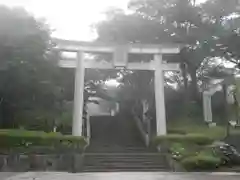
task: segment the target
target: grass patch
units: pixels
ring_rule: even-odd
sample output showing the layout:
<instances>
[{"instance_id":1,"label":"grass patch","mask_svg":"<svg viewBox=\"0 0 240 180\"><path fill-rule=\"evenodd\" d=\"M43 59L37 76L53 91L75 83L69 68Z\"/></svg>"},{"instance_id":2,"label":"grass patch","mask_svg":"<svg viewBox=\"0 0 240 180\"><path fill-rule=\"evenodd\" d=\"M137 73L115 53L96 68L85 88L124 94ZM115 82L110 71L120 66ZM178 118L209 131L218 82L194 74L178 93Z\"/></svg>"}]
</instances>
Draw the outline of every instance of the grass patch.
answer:
<instances>
[{"instance_id":1,"label":"grass patch","mask_svg":"<svg viewBox=\"0 0 240 180\"><path fill-rule=\"evenodd\" d=\"M160 136L156 137L154 141L155 144L168 143L177 143L175 142L182 143L193 144L202 145L206 145L211 144L214 140L215 139L210 136L202 134L168 134L170 135Z\"/></svg>"},{"instance_id":2,"label":"grass patch","mask_svg":"<svg viewBox=\"0 0 240 180\"><path fill-rule=\"evenodd\" d=\"M224 139L226 136L226 128L222 126L211 127L207 127L209 126L205 124L193 124L184 123L180 124L170 124L168 127L168 131L171 135L171 133L181 134L185 133L186 134L193 134L191 133L198 134L203 134L212 138L218 140ZM240 130L235 130L234 133L239 133L240 135ZM232 129L231 131L233 131ZM182 133L179 133L180 132Z\"/></svg>"},{"instance_id":3,"label":"grass patch","mask_svg":"<svg viewBox=\"0 0 240 180\"><path fill-rule=\"evenodd\" d=\"M191 120L192 119L180 119L180 120L169 123L168 124L167 126L168 130L168 134L193 134L191 133L198 134L203 134L208 136L217 140L221 140L225 138L227 134L227 130L226 126L220 125L219 125L215 127L210 127L205 123L201 120L201 121ZM230 134L233 135L240 135L240 129L239 127L233 128L235 127L230 127Z\"/></svg>"}]
</instances>

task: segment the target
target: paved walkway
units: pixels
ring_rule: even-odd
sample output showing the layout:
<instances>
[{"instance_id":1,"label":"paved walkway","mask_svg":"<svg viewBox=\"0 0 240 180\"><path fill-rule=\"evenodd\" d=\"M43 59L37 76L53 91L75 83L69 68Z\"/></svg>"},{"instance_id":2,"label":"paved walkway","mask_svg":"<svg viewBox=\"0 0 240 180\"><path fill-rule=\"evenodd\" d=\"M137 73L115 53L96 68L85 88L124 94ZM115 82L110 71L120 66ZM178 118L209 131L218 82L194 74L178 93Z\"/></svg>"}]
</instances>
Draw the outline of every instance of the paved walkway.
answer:
<instances>
[{"instance_id":1,"label":"paved walkway","mask_svg":"<svg viewBox=\"0 0 240 180\"><path fill-rule=\"evenodd\" d=\"M0 172L0 180L4 180L10 177L13 177L21 173L7 172Z\"/></svg>"},{"instance_id":2,"label":"paved walkway","mask_svg":"<svg viewBox=\"0 0 240 180\"><path fill-rule=\"evenodd\" d=\"M38 172L32 172L24 173L13 176L7 177L6 175L4 178L4 173L0 173L0 180L107 180L161 180L227 180L239 180L240 178L240 174L235 174L211 173L161 173L163 172L155 173L157 172L151 173L142 173L144 172L136 173L90 173L72 174L68 173L48 172L42 172L44 173Z\"/></svg>"}]
</instances>

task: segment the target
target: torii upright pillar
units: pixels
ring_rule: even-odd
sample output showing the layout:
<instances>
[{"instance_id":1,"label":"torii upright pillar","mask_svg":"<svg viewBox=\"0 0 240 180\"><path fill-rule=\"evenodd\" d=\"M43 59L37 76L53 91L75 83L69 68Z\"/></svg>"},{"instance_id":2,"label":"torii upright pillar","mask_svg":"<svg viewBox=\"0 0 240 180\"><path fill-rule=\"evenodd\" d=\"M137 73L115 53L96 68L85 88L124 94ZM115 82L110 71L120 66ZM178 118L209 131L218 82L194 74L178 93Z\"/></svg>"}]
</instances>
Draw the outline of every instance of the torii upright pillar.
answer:
<instances>
[{"instance_id":1,"label":"torii upright pillar","mask_svg":"<svg viewBox=\"0 0 240 180\"><path fill-rule=\"evenodd\" d=\"M164 81L162 65L162 55L160 54L158 54L154 56L155 63L156 65L154 81L155 89L155 98L156 120L157 136L164 135L166 135L167 131L166 120L165 103L164 90Z\"/></svg>"},{"instance_id":2,"label":"torii upright pillar","mask_svg":"<svg viewBox=\"0 0 240 180\"><path fill-rule=\"evenodd\" d=\"M79 51L78 53L77 51L77 59L75 73L75 79L74 98L74 105L73 116L72 131L72 135L75 136L82 136L82 124L83 124L82 120L84 103L84 81L85 69L84 65L83 52Z\"/></svg>"}]
</instances>

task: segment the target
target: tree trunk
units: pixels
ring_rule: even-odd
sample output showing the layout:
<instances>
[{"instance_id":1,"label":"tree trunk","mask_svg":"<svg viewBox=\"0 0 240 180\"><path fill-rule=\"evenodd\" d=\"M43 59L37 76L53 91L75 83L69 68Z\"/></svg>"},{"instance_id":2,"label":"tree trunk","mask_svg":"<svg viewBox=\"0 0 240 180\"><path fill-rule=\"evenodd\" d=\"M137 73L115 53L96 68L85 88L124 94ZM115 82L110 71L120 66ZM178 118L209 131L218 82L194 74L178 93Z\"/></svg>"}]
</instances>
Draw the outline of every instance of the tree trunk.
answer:
<instances>
[{"instance_id":1,"label":"tree trunk","mask_svg":"<svg viewBox=\"0 0 240 180\"><path fill-rule=\"evenodd\" d=\"M190 69L189 70L189 71L191 78L190 90L191 94L191 100L195 101L198 100L198 94L199 96L198 91L197 78L196 71L197 73L197 69L196 68L192 68Z\"/></svg>"},{"instance_id":2,"label":"tree trunk","mask_svg":"<svg viewBox=\"0 0 240 180\"><path fill-rule=\"evenodd\" d=\"M224 115L223 119L224 117L224 121L226 128L226 136L229 136L229 132L230 134L229 130L230 126L228 118L228 109L227 94L227 85L225 84L223 84L223 89L224 103Z\"/></svg>"},{"instance_id":3,"label":"tree trunk","mask_svg":"<svg viewBox=\"0 0 240 180\"><path fill-rule=\"evenodd\" d=\"M182 62L181 65L181 69L183 78L184 88L183 97L184 95L183 100L183 116L186 116L188 111L188 103L190 98L189 96L188 81L188 76L187 78L188 73L187 68L187 64L184 62Z\"/></svg>"},{"instance_id":4,"label":"tree trunk","mask_svg":"<svg viewBox=\"0 0 240 180\"><path fill-rule=\"evenodd\" d=\"M149 108L149 104L147 100L146 99L142 99L141 101L142 105L142 117L143 121L146 121L147 117L146 116L147 113Z\"/></svg>"},{"instance_id":5,"label":"tree trunk","mask_svg":"<svg viewBox=\"0 0 240 180\"><path fill-rule=\"evenodd\" d=\"M188 85L187 70L187 64L183 62L182 64L181 62L181 67L183 79L184 85L184 90L186 93L188 89Z\"/></svg>"}]
</instances>

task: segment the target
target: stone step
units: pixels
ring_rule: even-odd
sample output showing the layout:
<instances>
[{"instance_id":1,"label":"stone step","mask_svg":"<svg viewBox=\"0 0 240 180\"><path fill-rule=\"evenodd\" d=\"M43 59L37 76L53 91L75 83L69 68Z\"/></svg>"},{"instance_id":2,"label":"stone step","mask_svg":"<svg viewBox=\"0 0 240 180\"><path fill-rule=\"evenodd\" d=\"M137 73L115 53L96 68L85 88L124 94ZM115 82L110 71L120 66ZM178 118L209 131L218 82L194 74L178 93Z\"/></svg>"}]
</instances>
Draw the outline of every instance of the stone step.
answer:
<instances>
[{"instance_id":1,"label":"stone step","mask_svg":"<svg viewBox=\"0 0 240 180\"><path fill-rule=\"evenodd\" d=\"M128 161L129 160L133 161L137 161L152 160L150 161L155 160L161 160L165 159L165 157L155 156L150 157L148 156L127 156L129 157L125 156L112 157L106 156L95 157L93 156L86 156L83 158L88 159L104 160L112 161L110 160L114 161L115 159L115 161L119 160L124 161L124 160Z\"/></svg>"},{"instance_id":2,"label":"stone step","mask_svg":"<svg viewBox=\"0 0 240 180\"><path fill-rule=\"evenodd\" d=\"M149 150L147 149L149 148L143 147L139 147L135 146L137 147L123 146L124 145L120 146L100 146L96 145L92 146L91 145L87 148L90 149L96 148L101 149L107 149L112 150L117 148L129 150L146 150L144 151ZM150 150L150 147L149 149Z\"/></svg>"},{"instance_id":3,"label":"stone step","mask_svg":"<svg viewBox=\"0 0 240 180\"><path fill-rule=\"evenodd\" d=\"M85 158L85 162L88 163L86 162L107 163L133 163L131 164L136 163L134 164L143 163L160 163L165 162L165 159L132 159L134 158L130 159L105 159L89 158Z\"/></svg>"},{"instance_id":4,"label":"stone step","mask_svg":"<svg viewBox=\"0 0 240 180\"><path fill-rule=\"evenodd\" d=\"M154 161L152 160L158 161L162 161L166 159L166 156L159 156L161 155L153 156L155 155L149 156L143 156L145 155L141 156L140 155L138 156L128 156L130 155L126 156L86 156L85 154L84 159L89 160L93 159L96 160L102 160L115 161L113 160L118 161L118 160L121 161L126 161L130 160L135 162L136 161L147 161L145 160Z\"/></svg>"},{"instance_id":5,"label":"stone step","mask_svg":"<svg viewBox=\"0 0 240 180\"><path fill-rule=\"evenodd\" d=\"M91 154L87 153L89 154L85 154L85 159L97 159L102 160L100 159L111 160L138 160L136 161L145 160L157 160L155 159L161 160L165 159L165 157L164 155L156 154L145 154L141 153L137 154L129 154L125 153L115 154Z\"/></svg>"},{"instance_id":6,"label":"stone step","mask_svg":"<svg viewBox=\"0 0 240 180\"><path fill-rule=\"evenodd\" d=\"M117 144L107 144L95 143L91 141L91 143L89 147L93 147L104 148L114 148L119 147L123 148L138 149L146 149L146 148L143 144L143 143L136 144L134 141L134 143L121 145Z\"/></svg>"},{"instance_id":7,"label":"stone step","mask_svg":"<svg viewBox=\"0 0 240 180\"><path fill-rule=\"evenodd\" d=\"M138 151L138 150L142 151L142 150L146 151L148 150L152 150L152 148L140 147L128 147L124 145L112 147L110 146L102 146L94 145L94 146L90 144L90 146L86 149L87 151L90 150L98 149L103 150L114 150L118 149L125 150L133 150Z\"/></svg>"},{"instance_id":8,"label":"stone step","mask_svg":"<svg viewBox=\"0 0 240 180\"><path fill-rule=\"evenodd\" d=\"M156 152L156 150L154 149L144 147L142 148L134 148L118 147L99 147L95 146L97 147L91 147L87 148L86 152L102 152L102 153L106 152L110 152L112 153L117 152L121 153L122 152L126 152L141 153L146 153L150 152L148 153Z\"/></svg>"},{"instance_id":9,"label":"stone step","mask_svg":"<svg viewBox=\"0 0 240 180\"><path fill-rule=\"evenodd\" d=\"M136 163L128 162L121 162L123 163L119 162L86 162L88 163L84 163L85 168L86 167L90 166L94 166L95 168L95 166L106 167L104 166L110 167L108 166L115 167L140 167L142 166L146 168L150 168L155 167L164 168L165 166L166 165L162 163L152 162L140 162L138 163L134 162Z\"/></svg>"},{"instance_id":10,"label":"stone step","mask_svg":"<svg viewBox=\"0 0 240 180\"><path fill-rule=\"evenodd\" d=\"M84 172L106 172L131 171L129 172L146 171L150 172L153 171L167 171L168 169L166 165L166 160L164 155L160 155L159 153L86 153L84 159Z\"/></svg>"},{"instance_id":11,"label":"stone step","mask_svg":"<svg viewBox=\"0 0 240 180\"><path fill-rule=\"evenodd\" d=\"M110 160L108 161L113 160L113 161L116 160L114 161L119 160L128 160L137 161L152 160L150 161L155 160L159 160L157 159L161 160L166 158L165 157L157 156L116 156L118 157L111 156L113 157L109 156L98 156L100 157L92 156L86 156L83 158L88 159L104 160Z\"/></svg>"},{"instance_id":12,"label":"stone step","mask_svg":"<svg viewBox=\"0 0 240 180\"><path fill-rule=\"evenodd\" d=\"M90 160L97 161L106 161L110 162L112 161L116 161L120 162L119 161L123 162L124 161L137 162L146 161L150 161L157 162L165 160L164 158L155 157L153 158L126 158L122 157L112 158L97 158L89 157L85 157L86 161Z\"/></svg>"},{"instance_id":13,"label":"stone step","mask_svg":"<svg viewBox=\"0 0 240 180\"><path fill-rule=\"evenodd\" d=\"M126 165L128 164L122 164L124 165L118 164L120 165L116 165L108 164L110 165L104 164L106 165L97 165L93 166L91 165L87 165L86 164L85 169L95 168L93 169L160 169L165 168L165 166L159 165L150 165L146 166L142 165L138 165L134 164L135 165L130 164Z\"/></svg>"},{"instance_id":14,"label":"stone step","mask_svg":"<svg viewBox=\"0 0 240 180\"><path fill-rule=\"evenodd\" d=\"M161 162L152 162L148 161L147 163L147 161L143 162L130 162L132 161L126 162L128 161L122 162L117 161L115 162L110 162L104 161L106 162L102 161L100 162L98 161L89 161L84 163L85 166L111 166L115 167L116 166L121 166L121 165L125 167L125 166L127 167L131 165L134 167L138 165L142 165L147 167L152 166L158 166L165 167L165 163Z\"/></svg>"},{"instance_id":15,"label":"stone step","mask_svg":"<svg viewBox=\"0 0 240 180\"><path fill-rule=\"evenodd\" d=\"M102 167L88 166L87 168L86 166L84 170L83 168L83 172L168 172L169 170L168 168L162 167L131 167L133 168L125 167Z\"/></svg>"},{"instance_id":16,"label":"stone step","mask_svg":"<svg viewBox=\"0 0 240 180\"><path fill-rule=\"evenodd\" d=\"M147 151L141 150L137 151L131 150L120 150L122 149L109 150L105 149L107 150L91 149L93 150L87 150L87 153L123 153L127 154L128 153L139 153L137 154L144 153L149 153L152 151L145 152ZM152 152L154 152L153 150Z\"/></svg>"},{"instance_id":17,"label":"stone step","mask_svg":"<svg viewBox=\"0 0 240 180\"><path fill-rule=\"evenodd\" d=\"M163 168L159 169L126 169L128 168L122 169L115 169L117 168L112 169L106 168L108 169L101 168L103 169L88 168L90 169L85 169L81 171L87 173L95 172L93 173L98 172L169 172L169 170L167 169L161 169Z\"/></svg>"},{"instance_id":18,"label":"stone step","mask_svg":"<svg viewBox=\"0 0 240 180\"><path fill-rule=\"evenodd\" d=\"M121 153L89 153L87 152L83 155L88 156L98 156L96 157L104 156L113 157L126 156L130 156L134 157L138 156L141 157L146 156L150 157L151 156L164 156L164 154L156 153L137 153L139 152L133 153L123 153L125 152Z\"/></svg>"}]
</instances>

